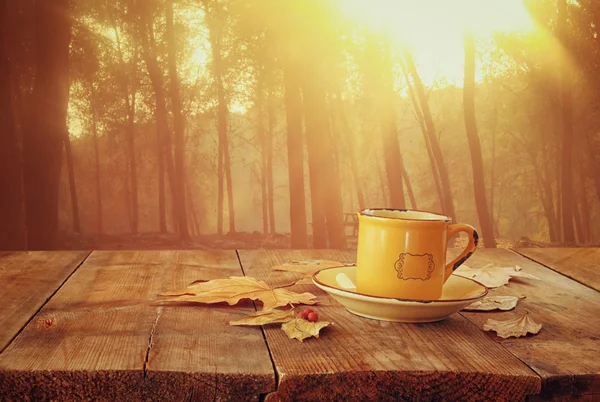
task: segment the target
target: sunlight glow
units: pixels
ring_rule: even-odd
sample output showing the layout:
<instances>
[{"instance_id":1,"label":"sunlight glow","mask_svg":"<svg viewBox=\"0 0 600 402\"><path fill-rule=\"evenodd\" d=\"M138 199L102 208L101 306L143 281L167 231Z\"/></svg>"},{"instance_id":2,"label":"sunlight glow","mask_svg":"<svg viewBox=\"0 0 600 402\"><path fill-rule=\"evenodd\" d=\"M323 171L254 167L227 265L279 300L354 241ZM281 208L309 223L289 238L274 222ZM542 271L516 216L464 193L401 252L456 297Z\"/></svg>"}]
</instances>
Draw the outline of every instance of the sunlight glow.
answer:
<instances>
[{"instance_id":1,"label":"sunlight glow","mask_svg":"<svg viewBox=\"0 0 600 402\"><path fill-rule=\"evenodd\" d=\"M534 23L523 5L522 0L346 0L337 0L340 8L352 19L362 24L367 28L389 36L396 45L406 44L412 48L424 82L429 85L443 77L447 83L461 85L463 78L463 33L465 29L471 29L479 40L489 39L494 32L525 32L534 29ZM482 74L480 69L478 79Z\"/></svg>"}]
</instances>

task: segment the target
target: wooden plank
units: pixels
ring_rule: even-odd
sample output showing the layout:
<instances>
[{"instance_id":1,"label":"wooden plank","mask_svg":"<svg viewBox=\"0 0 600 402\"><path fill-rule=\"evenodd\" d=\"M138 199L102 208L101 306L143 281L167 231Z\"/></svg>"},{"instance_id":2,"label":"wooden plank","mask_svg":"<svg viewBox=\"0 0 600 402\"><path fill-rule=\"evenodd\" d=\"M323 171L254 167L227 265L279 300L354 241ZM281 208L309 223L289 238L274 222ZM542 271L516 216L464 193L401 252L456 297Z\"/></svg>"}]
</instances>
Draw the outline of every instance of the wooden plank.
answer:
<instances>
[{"instance_id":1,"label":"wooden plank","mask_svg":"<svg viewBox=\"0 0 600 402\"><path fill-rule=\"evenodd\" d=\"M320 303L315 309L323 320L332 321L334 325L325 329L319 339L307 339L302 343L290 339L277 327L266 328L265 333L278 376L278 389L268 400L379 400L515 400L524 399L526 395L540 392L541 379L525 365L464 318L457 314L440 323L422 324L405 324L375 321L355 316L313 285L295 286L296 291L309 291L318 296ZM297 260L325 259L346 262L355 262L355 251L317 250L239 250L245 274L265 281L273 286L288 284L299 276L291 273L271 271L270 267L292 259Z\"/></svg>"},{"instance_id":2,"label":"wooden plank","mask_svg":"<svg viewBox=\"0 0 600 402\"><path fill-rule=\"evenodd\" d=\"M488 337L496 341L532 368L543 379L541 399L548 398L577 397L600 393L600 293L504 248L496 250L478 250L467 264L473 267L481 267L493 261L500 266L510 266L519 265L526 272L537 276L541 280L512 280L507 286L489 291L491 295L525 295L526 299L520 302L515 310L506 312L471 313L464 312L460 313L481 328L487 319L505 320L515 318L528 312L533 320L544 326L538 335L503 340L490 331Z\"/></svg>"},{"instance_id":3,"label":"wooden plank","mask_svg":"<svg viewBox=\"0 0 600 402\"><path fill-rule=\"evenodd\" d=\"M2 287L0 294L0 353L9 343L73 272L90 252L88 251L61 251L57 252L41 251L33 251L29 252L0 252L0 283Z\"/></svg>"},{"instance_id":4,"label":"wooden plank","mask_svg":"<svg viewBox=\"0 0 600 402\"><path fill-rule=\"evenodd\" d=\"M520 248L515 251L551 269L588 286L600 292L600 248Z\"/></svg>"},{"instance_id":5,"label":"wooden plank","mask_svg":"<svg viewBox=\"0 0 600 402\"><path fill-rule=\"evenodd\" d=\"M241 306L162 306L153 304L159 292L184 286L197 279L213 279L242 274L235 250L201 251L95 251L6 350L0 357L0 394L8 399L75 400L87 399L114 400L257 400L259 395L274 390L275 380L272 365L260 328L231 327L225 323L255 310L251 303Z\"/></svg>"}]
</instances>

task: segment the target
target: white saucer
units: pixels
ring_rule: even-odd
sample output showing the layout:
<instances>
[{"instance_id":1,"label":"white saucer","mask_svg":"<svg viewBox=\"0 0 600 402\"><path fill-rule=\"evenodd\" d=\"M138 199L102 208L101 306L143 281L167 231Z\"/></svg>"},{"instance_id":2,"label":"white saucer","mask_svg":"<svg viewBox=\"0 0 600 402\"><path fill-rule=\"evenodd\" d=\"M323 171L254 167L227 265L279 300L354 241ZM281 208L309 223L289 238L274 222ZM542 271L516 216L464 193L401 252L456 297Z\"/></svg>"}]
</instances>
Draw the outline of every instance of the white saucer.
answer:
<instances>
[{"instance_id":1,"label":"white saucer","mask_svg":"<svg viewBox=\"0 0 600 402\"><path fill-rule=\"evenodd\" d=\"M440 321L461 310L468 305L479 299L483 298L489 291L485 286L474 280L456 275L451 275L444 286L441 298L437 300L414 300L380 297L357 293L355 288L350 287L356 281L356 266L344 266L322 269L313 275L312 280L315 285L329 294L337 301L344 305L349 312L364 317L378 320L411 323L419 323Z\"/></svg>"}]
</instances>

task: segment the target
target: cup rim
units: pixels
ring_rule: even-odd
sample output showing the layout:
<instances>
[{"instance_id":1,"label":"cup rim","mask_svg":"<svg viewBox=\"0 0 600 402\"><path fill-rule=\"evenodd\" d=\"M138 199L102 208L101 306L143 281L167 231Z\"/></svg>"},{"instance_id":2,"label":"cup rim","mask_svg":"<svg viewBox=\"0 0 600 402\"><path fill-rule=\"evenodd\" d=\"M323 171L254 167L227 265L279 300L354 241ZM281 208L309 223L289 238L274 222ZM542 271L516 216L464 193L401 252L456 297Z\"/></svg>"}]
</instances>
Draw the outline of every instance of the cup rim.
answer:
<instances>
[{"instance_id":1,"label":"cup rim","mask_svg":"<svg viewBox=\"0 0 600 402\"><path fill-rule=\"evenodd\" d=\"M402 221L427 222L451 222L452 218L438 213L425 210L413 209L391 208L364 208L359 211L359 215L370 218L381 219L386 219ZM416 212L430 214L440 218L438 219L418 219L410 218L390 217L386 217L373 215L368 213L368 211L380 211L403 212Z\"/></svg>"}]
</instances>

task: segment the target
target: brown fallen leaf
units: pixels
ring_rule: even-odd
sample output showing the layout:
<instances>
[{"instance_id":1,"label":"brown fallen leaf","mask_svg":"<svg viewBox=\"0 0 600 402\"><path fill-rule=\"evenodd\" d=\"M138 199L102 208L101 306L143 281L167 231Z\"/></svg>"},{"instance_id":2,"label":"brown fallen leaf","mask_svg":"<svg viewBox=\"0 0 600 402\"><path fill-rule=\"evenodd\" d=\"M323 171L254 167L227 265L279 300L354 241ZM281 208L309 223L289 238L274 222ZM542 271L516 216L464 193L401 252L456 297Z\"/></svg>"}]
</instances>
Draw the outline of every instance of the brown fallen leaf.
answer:
<instances>
[{"instance_id":1,"label":"brown fallen leaf","mask_svg":"<svg viewBox=\"0 0 600 402\"><path fill-rule=\"evenodd\" d=\"M279 271L283 271L296 273L304 275L306 277L310 277L317 271L326 268L348 265L337 261L327 260L309 260L307 261L290 261L281 265L273 266L271 270Z\"/></svg>"},{"instance_id":2,"label":"brown fallen leaf","mask_svg":"<svg viewBox=\"0 0 600 402\"><path fill-rule=\"evenodd\" d=\"M505 338L512 337L519 337L527 335L527 333L537 334L542 329L542 325L534 322L529 316L527 312L523 316L515 319L504 321L500 321L489 319L486 322L483 326L483 331L495 331L499 337Z\"/></svg>"},{"instance_id":3,"label":"brown fallen leaf","mask_svg":"<svg viewBox=\"0 0 600 402\"><path fill-rule=\"evenodd\" d=\"M295 318L296 314L294 308L287 310L280 310L276 309L262 310L250 315L234 321L230 321L229 324L233 326L246 325L262 325L278 323L284 323L289 321Z\"/></svg>"},{"instance_id":4,"label":"brown fallen leaf","mask_svg":"<svg viewBox=\"0 0 600 402\"><path fill-rule=\"evenodd\" d=\"M282 329L287 335L291 339L297 339L301 342L305 339L310 337L314 337L319 338L319 331L323 328L329 325L333 325L333 323L323 321L311 322L307 320L299 318L296 318L292 320L287 322L282 325Z\"/></svg>"},{"instance_id":5,"label":"brown fallen leaf","mask_svg":"<svg viewBox=\"0 0 600 402\"><path fill-rule=\"evenodd\" d=\"M488 296L469 305L462 310L469 311L484 311L501 310L506 311L511 310L515 308L517 304L519 299L525 298L524 296L520 297L512 296Z\"/></svg>"},{"instance_id":6,"label":"brown fallen leaf","mask_svg":"<svg viewBox=\"0 0 600 402\"><path fill-rule=\"evenodd\" d=\"M276 288L272 289L264 282L251 277L231 277L228 279L218 279L205 282L196 282L185 288L177 290L160 293L161 296L174 296L169 298L161 300L160 302L173 302L212 303L226 302L230 305L236 305L241 299L261 300L265 310L290 304L305 304L312 305L316 303L316 296L310 293L304 293L300 294L283 288Z\"/></svg>"},{"instance_id":7,"label":"brown fallen leaf","mask_svg":"<svg viewBox=\"0 0 600 402\"><path fill-rule=\"evenodd\" d=\"M457 275L473 279L481 283L489 288L496 288L508 284L511 278L516 277L539 280L536 276L523 272L521 267L517 266L511 267L497 267L492 264L488 264L482 268L473 268L463 265L453 272Z\"/></svg>"}]
</instances>

